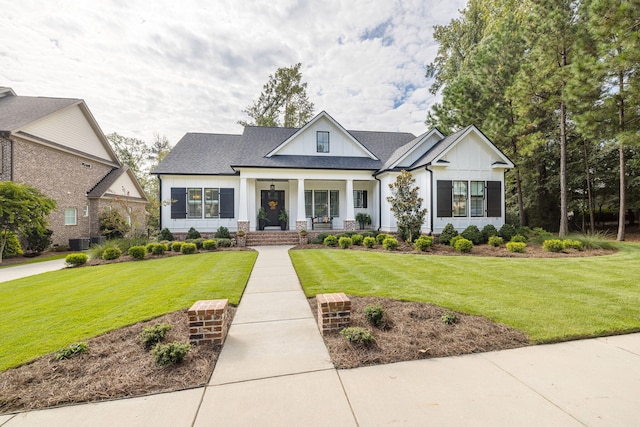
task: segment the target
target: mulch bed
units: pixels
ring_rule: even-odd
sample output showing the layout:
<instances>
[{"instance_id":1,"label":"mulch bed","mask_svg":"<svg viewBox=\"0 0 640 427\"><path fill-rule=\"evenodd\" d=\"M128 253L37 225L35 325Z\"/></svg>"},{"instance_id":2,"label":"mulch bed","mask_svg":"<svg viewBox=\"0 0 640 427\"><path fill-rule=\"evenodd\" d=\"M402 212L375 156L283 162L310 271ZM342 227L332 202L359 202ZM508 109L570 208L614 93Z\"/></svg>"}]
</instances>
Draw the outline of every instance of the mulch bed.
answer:
<instances>
[{"instance_id":1,"label":"mulch bed","mask_svg":"<svg viewBox=\"0 0 640 427\"><path fill-rule=\"evenodd\" d=\"M437 357L453 356L528 346L529 342L525 334L501 324L495 323L484 317L457 313L458 321L452 324L446 324L442 319L442 314L450 311L430 304L405 302L382 298L349 296L352 305L350 325L365 328L371 331L376 341L374 345L367 347L352 345L337 332L326 334L324 339L335 367L343 369ZM363 313L364 308L369 304L382 306L385 313L385 323L380 327L375 327L369 324ZM317 319L317 306L315 298L310 298L309 303Z\"/></svg>"},{"instance_id":2,"label":"mulch bed","mask_svg":"<svg viewBox=\"0 0 640 427\"><path fill-rule=\"evenodd\" d=\"M110 332L87 341L90 352L66 360L54 361L55 354L44 356L28 364L0 373L0 413L6 413L65 405L83 402L89 402L186 389L204 385L208 382L221 350L221 346L203 345L193 347L180 365L158 366L140 342L140 334L146 326L161 323L170 323L172 327L163 342L188 342L188 322L186 309ZM236 308L229 306L229 314L234 316Z\"/></svg>"}]
</instances>

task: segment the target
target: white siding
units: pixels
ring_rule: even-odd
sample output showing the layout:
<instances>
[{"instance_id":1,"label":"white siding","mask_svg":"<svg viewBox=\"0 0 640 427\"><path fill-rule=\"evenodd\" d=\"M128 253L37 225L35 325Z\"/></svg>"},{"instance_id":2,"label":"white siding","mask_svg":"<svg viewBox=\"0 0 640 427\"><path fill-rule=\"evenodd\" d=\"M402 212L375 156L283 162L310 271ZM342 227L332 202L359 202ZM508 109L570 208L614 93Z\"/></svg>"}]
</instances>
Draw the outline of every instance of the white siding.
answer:
<instances>
[{"instance_id":1,"label":"white siding","mask_svg":"<svg viewBox=\"0 0 640 427\"><path fill-rule=\"evenodd\" d=\"M92 127L78 105L75 105L52 114L42 119L28 125L21 130L25 132L70 148L111 162L115 161L96 134L96 132Z\"/></svg>"},{"instance_id":2,"label":"white siding","mask_svg":"<svg viewBox=\"0 0 640 427\"><path fill-rule=\"evenodd\" d=\"M352 138L341 129L337 127L323 116L300 134L296 136L278 151L276 155L300 155L323 156L371 157ZM318 153L316 143L316 131L325 131L329 132L329 144L330 148L328 153Z\"/></svg>"},{"instance_id":3,"label":"white siding","mask_svg":"<svg viewBox=\"0 0 640 427\"><path fill-rule=\"evenodd\" d=\"M131 197L145 198L140 193L127 173L123 173L114 183L107 191L107 193L119 196L125 195Z\"/></svg>"}]
</instances>

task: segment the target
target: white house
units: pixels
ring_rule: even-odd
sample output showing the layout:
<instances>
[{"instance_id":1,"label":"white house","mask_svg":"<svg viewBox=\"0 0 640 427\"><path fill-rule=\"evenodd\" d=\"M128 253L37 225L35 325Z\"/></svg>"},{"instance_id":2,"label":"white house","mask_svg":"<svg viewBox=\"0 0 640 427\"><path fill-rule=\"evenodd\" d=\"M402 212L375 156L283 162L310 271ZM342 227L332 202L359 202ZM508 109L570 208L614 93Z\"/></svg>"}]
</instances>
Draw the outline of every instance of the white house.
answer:
<instances>
[{"instance_id":1,"label":"white house","mask_svg":"<svg viewBox=\"0 0 640 427\"><path fill-rule=\"evenodd\" d=\"M426 233L439 233L448 222L461 230L474 223L480 228L491 223L498 228L504 224L505 217L504 174L515 165L473 125L446 137L435 128L417 137L410 133L392 132L349 131L323 111L301 128L245 127L242 135L187 133L154 171L160 181L161 200L168 201L161 209L161 227L180 233L192 227L201 232L215 232L221 225L231 230L255 231L258 227L257 213L263 207L269 218L268 226L279 226L278 215L284 208L288 213L287 229L312 229L319 226L342 230L356 230L356 215L361 212L370 214L373 228L388 232L396 231L396 223L387 201L390 191L389 187L401 170L411 171L428 213L422 231Z\"/></svg>"}]
</instances>

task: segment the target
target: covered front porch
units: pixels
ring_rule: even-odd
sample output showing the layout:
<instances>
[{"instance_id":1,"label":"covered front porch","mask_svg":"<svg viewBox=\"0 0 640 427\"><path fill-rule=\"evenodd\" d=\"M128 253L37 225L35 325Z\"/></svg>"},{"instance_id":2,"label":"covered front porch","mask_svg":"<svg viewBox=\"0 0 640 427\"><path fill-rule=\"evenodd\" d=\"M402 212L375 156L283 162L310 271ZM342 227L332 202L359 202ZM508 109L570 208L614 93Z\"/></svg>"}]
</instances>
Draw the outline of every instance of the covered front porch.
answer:
<instances>
[{"instance_id":1,"label":"covered front porch","mask_svg":"<svg viewBox=\"0 0 640 427\"><path fill-rule=\"evenodd\" d=\"M380 223L379 213L380 209L379 202L374 195L379 193L379 182L372 176L371 171L317 171L282 169L242 169L240 172L238 218L237 230L247 232L285 230L336 230L353 231L360 228L356 218L359 213L369 215L371 222L368 226L372 228L378 228Z\"/></svg>"}]
</instances>

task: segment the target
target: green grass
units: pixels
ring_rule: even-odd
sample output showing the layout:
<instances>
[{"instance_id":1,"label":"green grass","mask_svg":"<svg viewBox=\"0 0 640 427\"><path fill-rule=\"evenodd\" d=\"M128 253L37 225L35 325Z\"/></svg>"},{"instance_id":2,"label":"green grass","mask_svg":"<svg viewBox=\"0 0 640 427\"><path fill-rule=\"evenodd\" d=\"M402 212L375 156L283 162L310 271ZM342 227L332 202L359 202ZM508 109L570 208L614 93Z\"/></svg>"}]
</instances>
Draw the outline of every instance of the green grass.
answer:
<instances>
[{"instance_id":1,"label":"green grass","mask_svg":"<svg viewBox=\"0 0 640 427\"><path fill-rule=\"evenodd\" d=\"M357 251L315 250L298 250L289 252L307 296L311 297L319 293L343 292L358 296L377 296L409 301L432 303L446 308L471 314L482 315L525 332L532 342L537 343L636 331L640 331L640 244L620 244L618 253L608 256L576 258L500 258L465 256L429 256Z\"/></svg>"},{"instance_id":2,"label":"green grass","mask_svg":"<svg viewBox=\"0 0 640 427\"><path fill-rule=\"evenodd\" d=\"M59 259L63 259L67 256L66 252L65 254L59 254L45 257L23 258L24 261L18 263L4 264L0 264L0 269L9 267L13 267L21 265L32 264L47 261L55 260Z\"/></svg>"},{"instance_id":3,"label":"green grass","mask_svg":"<svg viewBox=\"0 0 640 427\"><path fill-rule=\"evenodd\" d=\"M257 252L240 251L236 252L215 252L150 260L62 270L7 282L0 283L0 304L2 308L0 327L0 371L22 364L30 360L58 349L73 342L97 336L105 332L191 306L196 300L227 298L231 304L238 304L256 258Z\"/></svg>"}]
</instances>

